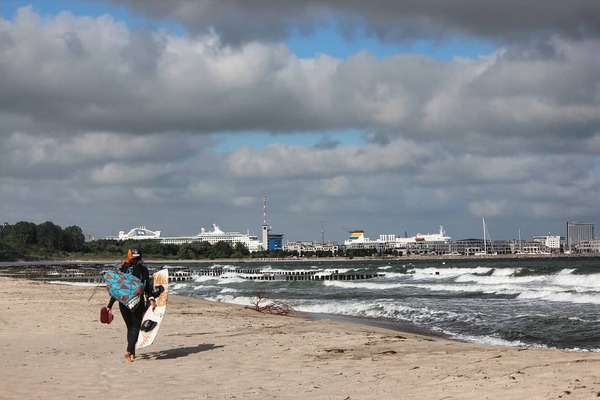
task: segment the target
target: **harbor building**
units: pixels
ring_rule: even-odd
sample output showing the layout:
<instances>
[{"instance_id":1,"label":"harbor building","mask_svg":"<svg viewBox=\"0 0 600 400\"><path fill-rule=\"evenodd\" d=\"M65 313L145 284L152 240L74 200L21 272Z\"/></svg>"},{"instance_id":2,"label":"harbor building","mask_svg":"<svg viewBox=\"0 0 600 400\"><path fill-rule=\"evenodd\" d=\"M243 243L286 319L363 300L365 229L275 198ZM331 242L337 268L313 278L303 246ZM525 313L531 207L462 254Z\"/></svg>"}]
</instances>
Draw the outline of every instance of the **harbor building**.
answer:
<instances>
[{"instance_id":1,"label":"harbor building","mask_svg":"<svg viewBox=\"0 0 600 400\"><path fill-rule=\"evenodd\" d=\"M283 250L283 239L284 235L283 234L279 234L269 233L267 239L267 249L268 251L272 251Z\"/></svg>"},{"instance_id":2,"label":"harbor building","mask_svg":"<svg viewBox=\"0 0 600 400\"><path fill-rule=\"evenodd\" d=\"M594 223L583 223L575 221L567 221L567 239L566 244L569 251L575 250L576 246L585 241L590 241L595 239L594 234Z\"/></svg>"},{"instance_id":3,"label":"harbor building","mask_svg":"<svg viewBox=\"0 0 600 400\"><path fill-rule=\"evenodd\" d=\"M576 249L578 253L600 253L600 239L593 239L595 240L584 241L580 243L576 246Z\"/></svg>"},{"instance_id":4,"label":"harbor building","mask_svg":"<svg viewBox=\"0 0 600 400\"><path fill-rule=\"evenodd\" d=\"M292 242L288 242L284 244L283 249L285 251L298 256L298 257L302 257L308 255L330 254L332 256L337 256L339 251L339 247L337 243L333 241L329 241L324 243L320 243L309 241L296 241Z\"/></svg>"},{"instance_id":5,"label":"harbor building","mask_svg":"<svg viewBox=\"0 0 600 400\"><path fill-rule=\"evenodd\" d=\"M542 246L542 251L547 252L558 252L560 249L562 240L561 236L553 235L548 235L544 236L533 236L533 242L539 242Z\"/></svg>"}]
</instances>

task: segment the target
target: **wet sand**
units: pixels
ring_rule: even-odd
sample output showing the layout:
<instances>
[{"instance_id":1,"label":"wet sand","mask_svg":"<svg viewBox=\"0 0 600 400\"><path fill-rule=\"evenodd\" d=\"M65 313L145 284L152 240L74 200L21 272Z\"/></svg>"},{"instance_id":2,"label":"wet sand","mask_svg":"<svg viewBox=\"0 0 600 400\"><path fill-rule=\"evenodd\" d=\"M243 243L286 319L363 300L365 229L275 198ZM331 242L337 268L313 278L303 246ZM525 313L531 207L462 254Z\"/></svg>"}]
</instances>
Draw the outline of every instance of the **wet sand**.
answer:
<instances>
[{"instance_id":1,"label":"wet sand","mask_svg":"<svg viewBox=\"0 0 600 400\"><path fill-rule=\"evenodd\" d=\"M4 278L0 278L0 345L2 350L0 399L128 399L153 398L186 399L332 399L340 400L387 399L588 399L600 397L600 354L541 349L521 349L464 343L377 327L324 319L312 320L304 317L265 314L239 306L205 301L179 296L171 296L164 322L153 345L139 351L135 363L124 362L125 328L117 307L112 325L99 323L99 309L109 298L103 288L79 287Z\"/></svg>"}]
</instances>

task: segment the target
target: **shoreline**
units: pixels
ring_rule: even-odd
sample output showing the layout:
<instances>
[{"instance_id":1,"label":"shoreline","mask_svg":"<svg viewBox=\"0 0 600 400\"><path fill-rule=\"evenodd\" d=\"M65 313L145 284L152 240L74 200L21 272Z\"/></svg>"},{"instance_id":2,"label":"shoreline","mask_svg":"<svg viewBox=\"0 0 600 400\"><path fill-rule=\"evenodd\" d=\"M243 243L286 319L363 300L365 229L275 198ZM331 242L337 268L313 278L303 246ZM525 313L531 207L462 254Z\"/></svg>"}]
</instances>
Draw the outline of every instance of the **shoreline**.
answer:
<instances>
[{"instance_id":1,"label":"shoreline","mask_svg":"<svg viewBox=\"0 0 600 400\"><path fill-rule=\"evenodd\" d=\"M367 317L351 316L339 314L317 313L300 313L305 315L310 319L315 321L326 320L342 323L357 325L361 325L367 327L379 328L403 333L407 333L432 338L439 338L454 342L465 343L473 343L456 339L442 333L422 328L408 322L392 321Z\"/></svg>"},{"instance_id":2,"label":"shoreline","mask_svg":"<svg viewBox=\"0 0 600 400\"><path fill-rule=\"evenodd\" d=\"M303 400L307 399L357 400L361 399L396 400L400 398L481 400L485 398L496 399L586 399L600 396L600 384L596 370L600 357L599 353L578 353L553 349L519 349L460 342L406 332L327 319L313 320L300 315L288 316L265 314L233 304L211 302L178 295L170 296L165 319L154 344L139 351L135 363L125 363L122 356L125 346L125 328L117 307L112 325L101 324L98 320L99 308L109 300L105 291L98 291L90 297L91 288L6 278L0 278L0 299L5 304L0 315L0 345L3 351L3 361L0 365L0 398L48 399L81 398L92 400L111 398L140 398L152 393L168 393L172 399L272 399Z\"/></svg>"},{"instance_id":3,"label":"shoreline","mask_svg":"<svg viewBox=\"0 0 600 400\"><path fill-rule=\"evenodd\" d=\"M461 260L459 261L517 259L521 260L526 259L569 258L577 259L580 258L600 258L600 254L507 254L505 255L474 256L440 255L412 255L408 256L375 258L371 257L356 257L352 258L342 257L331 257L293 258L260 258L238 259L229 258L221 259L201 259L197 260L177 259L147 259L143 261L148 265L157 264L167 264L171 263L184 264L211 263L260 263L271 262L275 263L294 262L346 262L350 263L355 262L393 262L406 260L411 261L417 260L432 261ZM49 266L59 264L67 265L90 264L121 264L124 260L123 258L109 259L99 259L91 258L89 259L53 259L33 261L0 261L0 267L37 266Z\"/></svg>"}]
</instances>

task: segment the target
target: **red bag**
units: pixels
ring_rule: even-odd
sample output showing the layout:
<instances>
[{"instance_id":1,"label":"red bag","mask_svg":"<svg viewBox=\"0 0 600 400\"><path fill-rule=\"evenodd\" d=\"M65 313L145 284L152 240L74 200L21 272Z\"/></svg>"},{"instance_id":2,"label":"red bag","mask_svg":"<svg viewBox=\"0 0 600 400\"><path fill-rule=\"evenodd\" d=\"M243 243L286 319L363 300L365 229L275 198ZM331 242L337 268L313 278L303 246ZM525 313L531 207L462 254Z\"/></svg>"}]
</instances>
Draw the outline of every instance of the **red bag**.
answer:
<instances>
[{"instance_id":1,"label":"red bag","mask_svg":"<svg viewBox=\"0 0 600 400\"><path fill-rule=\"evenodd\" d=\"M111 311L105 306L104 305L101 309L100 316L100 321L103 323L110 324L112 321L114 317Z\"/></svg>"}]
</instances>

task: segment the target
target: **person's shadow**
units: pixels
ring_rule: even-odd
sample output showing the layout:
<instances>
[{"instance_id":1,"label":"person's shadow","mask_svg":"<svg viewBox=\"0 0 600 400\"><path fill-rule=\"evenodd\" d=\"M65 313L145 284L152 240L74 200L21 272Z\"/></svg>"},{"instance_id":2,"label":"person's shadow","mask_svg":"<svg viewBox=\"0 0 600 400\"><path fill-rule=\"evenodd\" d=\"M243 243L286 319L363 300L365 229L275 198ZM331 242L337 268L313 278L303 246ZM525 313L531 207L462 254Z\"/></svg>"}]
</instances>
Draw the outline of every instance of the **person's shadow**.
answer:
<instances>
[{"instance_id":1,"label":"person's shadow","mask_svg":"<svg viewBox=\"0 0 600 400\"><path fill-rule=\"evenodd\" d=\"M139 359L160 360L169 359L173 359L187 356L189 355L224 347L223 345L205 344L201 344L196 346L171 349L148 353L143 354L138 356Z\"/></svg>"}]
</instances>

